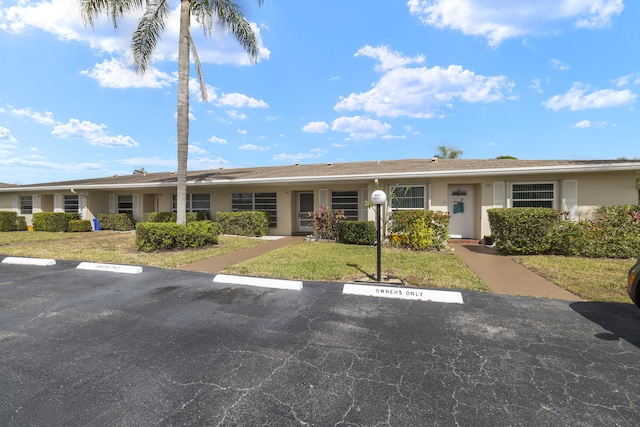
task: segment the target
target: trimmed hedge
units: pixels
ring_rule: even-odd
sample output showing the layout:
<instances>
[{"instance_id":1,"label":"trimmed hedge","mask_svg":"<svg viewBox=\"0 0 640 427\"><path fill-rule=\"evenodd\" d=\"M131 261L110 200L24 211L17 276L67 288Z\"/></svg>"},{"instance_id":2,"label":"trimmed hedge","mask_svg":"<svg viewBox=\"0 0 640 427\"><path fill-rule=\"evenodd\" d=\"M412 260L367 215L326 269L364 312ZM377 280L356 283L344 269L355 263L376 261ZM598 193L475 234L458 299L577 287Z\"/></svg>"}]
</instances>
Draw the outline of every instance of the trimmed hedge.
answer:
<instances>
[{"instance_id":1,"label":"trimmed hedge","mask_svg":"<svg viewBox=\"0 0 640 427\"><path fill-rule=\"evenodd\" d=\"M219 227L213 222L208 221L195 221L190 223L186 226L180 224L169 222L141 222L136 225L136 237L135 241L137 249L146 252L151 252L157 250L163 250L195 248L218 244Z\"/></svg>"},{"instance_id":2,"label":"trimmed hedge","mask_svg":"<svg viewBox=\"0 0 640 427\"><path fill-rule=\"evenodd\" d=\"M496 247L500 252L511 255L540 254L548 253L551 248L551 239L559 219L559 214L556 210L549 208L492 208L487 211L491 230L491 234L494 239Z\"/></svg>"},{"instance_id":3,"label":"trimmed hedge","mask_svg":"<svg viewBox=\"0 0 640 427\"><path fill-rule=\"evenodd\" d=\"M0 211L0 231L6 232L13 231L17 231L18 227L18 222L17 224L18 218L17 213L12 211ZM26 227L26 222L25 225Z\"/></svg>"},{"instance_id":4,"label":"trimmed hedge","mask_svg":"<svg viewBox=\"0 0 640 427\"><path fill-rule=\"evenodd\" d=\"M98 222L101 229L106 230L126 231L130 231L135 229L135 223L131 214L119 213L121 214L98 213Z\"/></svg>"},{"instance_id":5,"label":"trimmed hedge","mask_svg":"<svg viewBox=\"0 0 640 427\"><path fill-rule=\"evenodd\" d=\"M449 222L450 216L445 213L437 211L413 210L394 211L391 217L391 228L389 238L392 245L397 246L405 247L417 250L425 250L431 247L438 249L447 246L450 239L449 232Z\"/></svg>"},{"instance_id":6,"label":"trimmed hedge","mask_svg":"<svg viewBox=\"0 0 640 427\"><path fill-rule=\"evenodd\" d=\"M375 244L376 238L376 227L373 221L341 221L336 224L337 232L337 241L341 243L361 245L371 245Z\"/></svg>"},{"instance_id":7,"label":"trimmed hedge","mask_svg":"<svg viewBox=\"0 0 640 427\"><path fill-rule=\"evenodd\" d=\"M177 222L177 214L174 212L152 212L146 215L145 221L150 222L160 223L165 222ZM200 221L211 220L211 216L209 212L186 212L186 222L189 223L195 221Z\"/></svg>"},{"instance_id":8,"label":"trimmed hedge","mask_svg":"<svg viewBox=\"0 0 640 427\"><path fill-rule=\"evenodd\" d=\"M32 221L34 231L57 232L65 232L69 231L69 221L76 220L80 220L80 216L79 213L53 212L38 212L33 214Z\"/></svg>"},{"instance_id":9,"label":"trimmed hedge","mask_svg":"<svg viewBox=\"0 0 640 427\"><path fill-rule=\"evenodd\" d=\"M215 215L215 221L219 223L223 234L252 237L256 236L260 237L267 234L270 221L270 216L267 212L259 211L241 211L237 212L217 212Z\"/></svg>"},{"instance_id":10,"label":"trimmed hedge","mask_svg":"<svg viewBox=\"0 0 640 427\"><path fill-rule=\"evenodd\" d=\"M16 221L16 230L19 231L25 231L28 229L26 221L26 218L23 216L17 216Z\"/></svg>"},{"instance_id":11,"label":"trimmed hedge","mask_svg":"<svg viewBox=\"0 0 640 427\"><path fill-rule=\"evenodd\" d=\"M92 221L86 220L70 220L68 224L68 231L71 232L88 232L92 231L91 222Z\"/></svg>"}]
</instances>

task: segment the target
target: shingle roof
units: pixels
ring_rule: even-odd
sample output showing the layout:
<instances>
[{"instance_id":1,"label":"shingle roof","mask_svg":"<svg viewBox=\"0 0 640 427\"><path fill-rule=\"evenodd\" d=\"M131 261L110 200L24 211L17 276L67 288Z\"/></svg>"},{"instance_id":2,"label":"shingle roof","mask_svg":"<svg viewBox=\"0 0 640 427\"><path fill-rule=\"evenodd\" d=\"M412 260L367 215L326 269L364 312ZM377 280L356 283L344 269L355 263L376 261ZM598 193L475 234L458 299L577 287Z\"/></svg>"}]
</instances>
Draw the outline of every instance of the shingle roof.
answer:
<instances>
[{"instance_id":1,"label":"shingle roof","mask_svg":"<svg viewBox=\"0 0 640 427\"><path fill-rule=\"evenodd\" d=\"M406 159L360 162L303 164L295 165L246 168L235 168L211 170L189 171L187 181L192 182L199 182L268 181L272 180L332 177L339 178L374 175L385 176L400 176L413 173L428 176L432 176L448 172L464 174L466 172L514 172L518 170L532 170L548 168L615 170L617 166L625 166L624 170L635 169L640 170L640 160L532 160L498 159L479 160L463 159ZM51 182L7 187L12 188L37 187L57 187L66 186L78 188L100 186L118 186L175 185L177 178L174 172L136 174L90 179Z\"/></svg>"}]
</instances>

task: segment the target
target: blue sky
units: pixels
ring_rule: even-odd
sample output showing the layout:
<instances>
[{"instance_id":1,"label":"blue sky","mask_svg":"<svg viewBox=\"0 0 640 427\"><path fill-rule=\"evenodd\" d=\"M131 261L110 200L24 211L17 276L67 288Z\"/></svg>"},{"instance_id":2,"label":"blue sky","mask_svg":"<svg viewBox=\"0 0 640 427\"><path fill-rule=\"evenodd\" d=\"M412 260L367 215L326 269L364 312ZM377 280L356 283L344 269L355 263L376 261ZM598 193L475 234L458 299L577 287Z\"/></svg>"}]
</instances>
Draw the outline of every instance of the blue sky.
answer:
<instances>
[{"instance_id":1,"label":"blue sky","mask_svg":"<svg viewBox=\"0 0 640 427\"><path fill-rule=\"evenodd\" d=\"M192 30L208 87L208 102L201 102L194 79L192 83L189 170L429 157L442 145L462 150L464 159L487 159L507 154L522 159L595 159L636 158L640 156L640 117L638 113L640 86L640 2L627 0L417 0L360 0L317 2L294 0L266 0L261 8L252 0L239 0L247 17L254 25L260 41L260 60L253 65L232 37L219 30L207 39L195 25ZM150 68L142 77L132 70L129 42L137 17L125 18L117 32L103 19L93 29L83 27L78 0L0 0L0 182L22 184L129 174L140 167L149 172L176 170L177 12L179 1L172 1L173 12Z\"/></svg>"}]
</instances>

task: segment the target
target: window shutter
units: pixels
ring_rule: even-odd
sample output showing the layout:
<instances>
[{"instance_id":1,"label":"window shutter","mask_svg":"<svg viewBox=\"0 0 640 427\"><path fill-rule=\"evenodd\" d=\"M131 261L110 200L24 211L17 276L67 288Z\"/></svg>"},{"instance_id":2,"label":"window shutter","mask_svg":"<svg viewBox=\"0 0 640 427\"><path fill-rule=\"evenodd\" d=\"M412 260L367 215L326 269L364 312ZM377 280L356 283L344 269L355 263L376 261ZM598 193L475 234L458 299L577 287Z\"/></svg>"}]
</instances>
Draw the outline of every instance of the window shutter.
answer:
<instances>
[{"instance_id":1,"label":"window shutter","mask_svg":"<svg viewBox=\"0 0 640 427\"><path fill-rule=\"evenodd\" d=\"M322 206L326 208L329 208L328 203L328 189L320 189L319 192L319 206Z\"/></svg>"},{"instance_id":2,"label":"window shutter","mask_svg":"<svg viewBox=\"0 0 640 427\"><path fill-rule=\"evenodd\" d=\"M362 220L367 220L368 216L368 209L365 203L366 200L368 200L368 189L366 188L361 188L359 202L360 210L360 214L359 219Z\"/></svg>"},{"instance_id":3,"label":"window shutter","mask_svg":"<svg viewBox=\"0 0 640 427\"><path fill-rule=\"evenodd\" d=\"M32 198L32 212L34 213L39 212L41 211L40 206L40 197L37 195L33 195Z\"/></svg>"},{"instance_id":4,"label":"window shutter","mask_svg":"<svg viewBox=\"0 0 640 427\"><path fill-rule=\"evenodd\" d=\"M13 198L13 211L18 213L19 214L20 214L19 205L18 200L19 200L17 195L14 195Z\"/></svg>"},{"instance_id":5,"label":"window shutter","mask_svg":"<svg viewBox=\"0 0 640 427\"><path fill-rule=\"evenodd\" d=\"M61 204L62 195L59 193L55 193L54 198L54 212L63 212L64 210L61 205L62 203Z\"/></svg>"},{"instance_id":6,"label":"window shutter","mask_svg":"<svg viewBox=\"0 0 640 427\"><path fill-rule=\"evenodd\" d=\"M85 213L86 204L86 200L84 194L79 194L78 197L78 207L81 219L84 219Z\"/></svg>"},{"instance_id":7,"label":"window shutter","mask_svg":"<svg viewBox=\"0 0 640 427\"><path fill-rule=\"evenodd\" d=\"M570 219L574 220L578 220L578 205L577 180L565 180L562 184L563 193L562 200L562 211L568 211Z\"/></svg>"},{"instance_id":8,"label":"window shutter","mask_svg":"<svg viewBox=\"0 0 640 427\"><path fill-rule=\"evenodd\" d=\"M137 194L133 194L132 197L132 202L133 216L136 221L138 221L138 217L139 209L138 205L139 201L139 195Z\"/></svg>"},{"instance_id":9,"label":"window shutter","mask_svg":"<svg viewBox=\"0 0 640 427\"><path fill-rule=\"evenodd\" d=\"M505 182L493 182L493 208L502 208L506 207L505 204Z\"/></svg>"},{"instance_id":10,"label":"window shutter","mask_svg":"<svg viewBox=\"0 0 640 427\"><path fill-rule=\"evenodd\" d=\"M114 212L115 214L116 205L115 207L116 202L116 198L115 194L109 194L109 213L113 214Z\"/></svg>"}]
</instances>

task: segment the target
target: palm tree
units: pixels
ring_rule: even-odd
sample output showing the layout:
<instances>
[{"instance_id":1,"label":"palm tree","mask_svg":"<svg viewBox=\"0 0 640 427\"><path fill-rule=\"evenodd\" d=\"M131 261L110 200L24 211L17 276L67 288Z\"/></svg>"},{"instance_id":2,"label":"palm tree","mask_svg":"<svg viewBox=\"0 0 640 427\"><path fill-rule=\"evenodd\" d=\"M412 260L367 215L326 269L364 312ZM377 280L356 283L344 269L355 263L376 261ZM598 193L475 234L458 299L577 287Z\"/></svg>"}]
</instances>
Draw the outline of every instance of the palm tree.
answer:
<instances>
[{"instance_id":1,"label":"palm tree","mask_svg":"<svg viewBox=\"0 0 640 427\"><path fill-rule=\"evenodd\" d=\"M463 153L461 150L455 149L450 147L442 146L438 146L436 152L435 157L446 159L455 159L460 157Z\"/></svg>"},{"instance_id":2,"label":"palm tree","mask_svg":"<svg viewBox=\"0 0 640 427\"><path fill-rule=\"evenodd\" d=\"M186 225L186 184L188 153L189 115L189 92L188 87L189 77L190 49L193 54L203 99L206 99L206 91L200 66L190 33L191 15L195 17L196 21L201 25L206 36L210 36L215 23L219 24L226 30L230 31L248 54L253 64L258 60L258 44L254 32L237 4L230 0L181 0L180 11L178 66L177 138L178 146L177 193L177 223ZM131 46L136 70L141 73L145 72L162 33L169 13L169 0L81 0L81 14L85 25L93 26L97 17L103 13L109 17L115 29L126 14L139 10L144 12L132 37ZM262 4L263 0L257 0L258 4Z\"/></svg>"}]
</instances>

